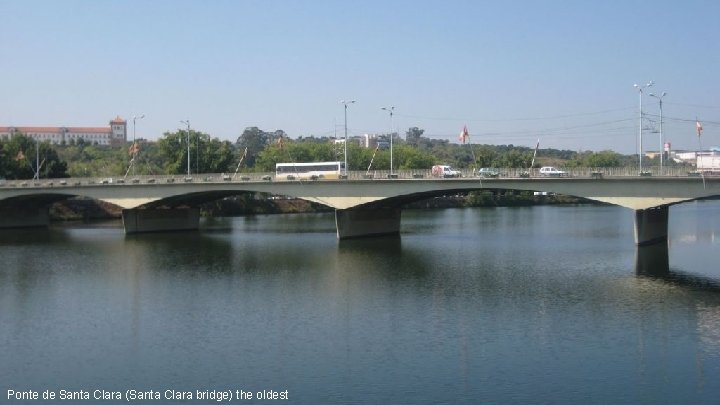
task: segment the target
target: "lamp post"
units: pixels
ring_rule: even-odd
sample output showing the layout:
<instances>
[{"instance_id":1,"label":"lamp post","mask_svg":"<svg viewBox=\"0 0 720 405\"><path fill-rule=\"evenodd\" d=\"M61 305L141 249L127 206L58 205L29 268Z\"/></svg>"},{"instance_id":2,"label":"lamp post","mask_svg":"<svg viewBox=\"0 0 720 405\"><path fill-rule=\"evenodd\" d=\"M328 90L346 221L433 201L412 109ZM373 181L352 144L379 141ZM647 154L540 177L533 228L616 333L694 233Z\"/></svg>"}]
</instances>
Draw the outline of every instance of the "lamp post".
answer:
<instances>
[{"instance_id":1,"label":"lamp post","mask_svg":"<svg viewBox=\"0 0 720 405\"><path fill-rule=\"evenodd\" d=\"M187 125L187 175L190 176L190 124L189 120L181 120L180 122Z\"/></svg>"},{"instance_id":2,"label":"lamp post","mask_svg":"<svg viewBox=\"0 0 720 405\"><path fill-rule=\"evenodd\" d=\"M347 175L348 166L347 157L347 112L348 104L352 104L356 102L355 100L346 101L341 99L340 103L344 105L344 164L345 168L344 169L345 175Z\"/></svg>"},{"instance_id":3,"label":"lamp post","mask_svg":"<svg viewBox=\"0 0 720 405\"><path fill-rule=\"evenodd\" d=\"M660 118L660 159L660 174L663 175L663 159L664 149L663 126L663 97L667 95L666 92L662 92L659 96L653 93L649 93L649 95L658 99L659 100Z\"/></svg>"},{"instance_id":4,"label":"lamp post","mask_svg":"<svg viewBox=\"0 0 720 405\"><path fill-rule=\"evenodd\" d=\"M142 114L141 115L133 117L133 130L132 161L132 175L135 176L135 168L137 151L136 138L136 120L143 119L146 115Z\"/></svg>"},{"instance_id":5,"label":"lamp post","mask_svg":"<svg viewBox=\"0 0 720 405\"><path fill-rule=\"evenodd\" d=\"M393 126L394 128L393 121L393 112L395 107L393 106L389 106L391 107L382 107L381 109L389 112L390 118L391 127L390 138L390 174L392 177L393 173Z\"/></svg>"},{"instance_id":6,"label":"lamp post","mask_svg":"<svg viewBox=\"0 0 720 405\"><path fill-rule=\"evenodd\" d=\"M654 81L650 80L646 85L642 85L634 84L634 88L638 89L639 95L639 154L638 152L639 158L639 171L642 176L642 153L643 155L642 146L643 117L642 106L642 100L643 88L647 88L654 85Z\"/></svg>"}]
</instances>

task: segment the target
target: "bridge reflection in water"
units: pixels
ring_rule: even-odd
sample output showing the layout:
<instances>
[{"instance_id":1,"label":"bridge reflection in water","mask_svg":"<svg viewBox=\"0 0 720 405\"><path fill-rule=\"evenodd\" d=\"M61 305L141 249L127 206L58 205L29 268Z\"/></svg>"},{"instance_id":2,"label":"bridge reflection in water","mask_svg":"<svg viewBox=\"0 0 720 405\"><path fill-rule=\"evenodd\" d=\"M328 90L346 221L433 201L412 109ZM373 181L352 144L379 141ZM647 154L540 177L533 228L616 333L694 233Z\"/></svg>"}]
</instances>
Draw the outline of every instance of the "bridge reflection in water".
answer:
<instances>
[{"instance_id":1,"label":"bridge reflection in water","mask_svg":"<svg viewBox=\"0 0 720 405\"><path fill-rule=\"evenodd\" d=\"M706 290L720 293L720 281L710 278L671 270L669 266L669 249L667 243L657 243L657 244L645 246L637 246L636 253L635 267L637 276L662 280L674 284L695 289Z\"/></svg>"}]
</instances>

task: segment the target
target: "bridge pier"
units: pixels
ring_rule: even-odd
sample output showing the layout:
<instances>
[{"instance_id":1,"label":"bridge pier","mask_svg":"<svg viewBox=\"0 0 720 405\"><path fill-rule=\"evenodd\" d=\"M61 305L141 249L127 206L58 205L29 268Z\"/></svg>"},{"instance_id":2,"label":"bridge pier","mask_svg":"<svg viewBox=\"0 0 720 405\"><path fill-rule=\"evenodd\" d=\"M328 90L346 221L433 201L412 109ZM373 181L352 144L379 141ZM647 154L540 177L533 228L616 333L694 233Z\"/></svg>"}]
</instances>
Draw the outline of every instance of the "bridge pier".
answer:
<instances>
[{"instance_id":1,"label":"bridge pier","mask_svg":"<svg viewBox=\"0 0 720 405\"><path fill-rule=\"evenodd\" d=\"M48 206L36 206L32 204L29 206L6 206L2 208L2 215L0 215L0 229L7 228L29 228L48 227L50 222L49 217Z\"/></svg>"},{"instance_id":2,"label":"bridge pier","mask_svg":"<svg viewBox=\"0 0 720 405\"><path fill-rule=\"evenodd\" d=\"M123 224L126 234L136 233L195 230L199 229L199 208L177 208L175 209L123 209L122 214Z\"/></svg>"},{"instance_id":3,"label":"bridge pier","mask_svg":"<svg viewBox=\"0 0 720 405\"><path fill-rule=\"evenodd\" d=\"M339 209L335 211L337 234L338 239L343 239L363 237L385 235L399 234L400 230L401 208L379 208L377 209Z\"/></svg>"},{"instance_id":4,"label":"bridge pier","mask_svg":"<svg viewBox=\"0 0 720 405\"><path fill-rule=\"evenodd\" d=\"M658 277L661 278L666 277L670 275L669 266L669 260L668 243L658 243L657 244L646 246L637 246L636 251L636 274L640 276Z\"/></svg>"},{"instance_id":5,"label":"bridge pier","mask_svg":"<svg viewBox=\"0 0 720 405\"><path fill-rule=\"evenodd\" d=\"M667 244L668 226L669 206L665 205L635 211L635 243L639 246L645 246L663 242Z\"/></svg>"}]
</instances>

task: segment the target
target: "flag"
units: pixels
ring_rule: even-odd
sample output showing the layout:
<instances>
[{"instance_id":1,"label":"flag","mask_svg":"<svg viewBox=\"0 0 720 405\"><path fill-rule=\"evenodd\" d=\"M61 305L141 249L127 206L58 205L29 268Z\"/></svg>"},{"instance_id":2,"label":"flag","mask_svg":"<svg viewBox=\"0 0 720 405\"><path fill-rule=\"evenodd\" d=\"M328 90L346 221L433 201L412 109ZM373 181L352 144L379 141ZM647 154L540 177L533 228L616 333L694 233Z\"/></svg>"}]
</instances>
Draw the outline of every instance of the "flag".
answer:
<instances>
[{"instance_id":1,"label":"flag","mask_svg":"<svg viewBox=\"0 0 720 405\"><path fill-rule=\"evenodd\" d=\"M700 137L701 135L702 129L703 131L702 123L697 120L697 117L696 119L696 128L697 136Z\"/></svg>"},{"instance_id":2,"label":"flag","mask_svg":"<svg viewBox=\"0 0 720 405\"><path fill-rule=\"evenodd\" d=\"M21 149L20 152L19 150L15 159L17 161L25 160L25 156Z\"/></svg>"},{"instance_id":3,"label":"flag","mask_svg":"<svg viewBox=\"0 0 720 405\"><path fill-rule=\"evenodd\" d=\"M460 134L459 135L459 140L464 144L465 144L469 137L469 133L466 126L464 126L464 127Z\"/></svg>"},{"instance_id":4,"label":"flag","mask_svg":"<svg viewBox=\"0 0 720 405\"><path fill-rule=\"evenodd\" d=\"M133 143L129 148L128 150L128 154L132 156L136 155L139 152L140 148L138 144L137 143Z\"/></svg>"}]
</instances>

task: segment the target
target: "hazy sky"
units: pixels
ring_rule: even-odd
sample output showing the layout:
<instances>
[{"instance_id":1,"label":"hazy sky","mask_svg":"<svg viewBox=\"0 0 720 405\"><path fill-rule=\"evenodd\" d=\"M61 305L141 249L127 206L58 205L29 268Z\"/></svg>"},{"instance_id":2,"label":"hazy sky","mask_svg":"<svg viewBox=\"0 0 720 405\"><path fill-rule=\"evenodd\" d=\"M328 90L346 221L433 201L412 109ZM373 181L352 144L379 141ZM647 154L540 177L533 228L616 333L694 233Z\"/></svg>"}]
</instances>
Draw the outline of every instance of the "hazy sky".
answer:
<instances>
[{"instance_id":1,"label":"hazy sky","mask_svg":"<svg viewBox=\"0 0 720 405\"><path fill-rule=\"evenodd\" d=\"M542 147L579 150L613 149L625 153L637 152L639 96L633 85L656 81L642 99L648 126L659 128L659 101L646 94L668 92L663 102L665 138L677 149L696 149L695 116L703 123L702 146L720 146L720 4L717 0L651 1L616 0L473 1L314 1L47 0L0 0L0 84L0 126L106 126L117 114L129 120L132 135L132 116L147 115L137 122L137 136L153 139L184 126L178 121L189 119L193 129L234 142L248 125L268 131L282 129L292 137L344 135L343 100L358 100L348 108L348 134L389 132L391 119L381 106L395 106L393 127L403 135L409 126L421 127L427 136L458 142L458 133L467 125L472 143L509 144L533 146L539 137ZM643 138L644 150L659 149L659 134L648 128Z\"/></svg>"}]
</instances>

